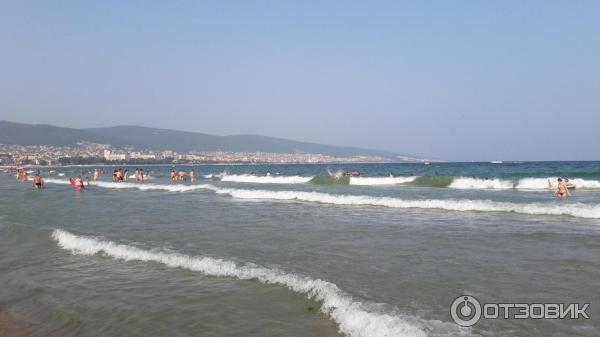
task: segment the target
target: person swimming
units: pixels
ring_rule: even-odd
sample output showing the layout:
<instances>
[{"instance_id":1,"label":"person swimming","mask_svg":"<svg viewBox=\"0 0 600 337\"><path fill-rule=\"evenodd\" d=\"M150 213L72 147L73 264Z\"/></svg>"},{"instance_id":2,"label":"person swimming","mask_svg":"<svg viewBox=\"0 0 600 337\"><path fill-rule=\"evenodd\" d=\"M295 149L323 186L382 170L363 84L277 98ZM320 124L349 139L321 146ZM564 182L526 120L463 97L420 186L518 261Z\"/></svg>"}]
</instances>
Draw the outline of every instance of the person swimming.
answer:
<instances>
[{"instance_id":1,"label":"person swimming","mask_svg":"<svg viewBox=\"0 0 600 337\"><path fill-rule=\"evenodd\" d=\"M562 178L558 178L558 186L555 193L556 196L562 198L566 197L571 196L571 195L567 186L563 180Z\"/></svg>"}]
</instances>

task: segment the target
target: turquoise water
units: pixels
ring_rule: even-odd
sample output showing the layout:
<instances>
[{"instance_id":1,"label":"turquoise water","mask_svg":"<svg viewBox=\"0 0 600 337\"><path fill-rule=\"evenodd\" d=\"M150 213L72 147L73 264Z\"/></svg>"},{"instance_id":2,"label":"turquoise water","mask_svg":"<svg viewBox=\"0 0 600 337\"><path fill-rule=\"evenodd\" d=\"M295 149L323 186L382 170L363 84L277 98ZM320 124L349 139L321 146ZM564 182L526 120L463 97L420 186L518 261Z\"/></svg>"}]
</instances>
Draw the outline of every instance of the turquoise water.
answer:
<instances>
[{"instance_id":1,"label":"turquoise water","mask_svg":"<svg viewBox=\"0 0 600 337\"><path fill-rule=\"evenodd\" d=\"M143 183L111 183L109 174L82 192L65 183L70 175L90 175L91 167L54 168L55 176L46 177L46 188L40 192L4 173L0 177L0 334L30 336L242 336L472 336L597 336L600 325L600 243L600 162L575 162L571 163L473 163L357 165L278 165L194 166L198 179L194 182L173 183L167 178L171 167L144 167L152 176ZM591 303L590 320L483 320L471 328L461 328L452 321L449 310L454 297L469 293L483 302ZM572 197L564 201L554 198L552 184L557 176L569 177L575 185ZM336 170L362 171L364 178L334 178Z\"/></svg>"}]
</instances>

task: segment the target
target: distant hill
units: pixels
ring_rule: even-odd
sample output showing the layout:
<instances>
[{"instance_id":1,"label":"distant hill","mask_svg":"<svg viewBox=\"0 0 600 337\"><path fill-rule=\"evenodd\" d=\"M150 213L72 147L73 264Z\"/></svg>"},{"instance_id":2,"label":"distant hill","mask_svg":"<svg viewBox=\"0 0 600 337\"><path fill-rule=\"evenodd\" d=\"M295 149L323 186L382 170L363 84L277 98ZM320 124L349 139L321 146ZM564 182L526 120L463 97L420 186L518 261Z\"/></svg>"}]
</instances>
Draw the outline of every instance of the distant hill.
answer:
<instances>
[{"instance_id":1,"label":"distant hill","mask_svg":"<svg viewBox=\"0 0 600 337\"><path fill-rule=\"evenodd\" d=\"M19 145L35 145L76 146L78 142L84 141L121 147L129 145L143 149L162 150L172 150L180 152L197 151L269 152L280 153L291 153L295 152L314 153L345 157L358 155L379 156L397 160L397 153L375 150L318 144L257 135L244 135L218 136L200 133L179 131L135 126L121 126L102 128L78 129L60 127L42 124L36 125L0 121L0 143Z\"/></svg>"}]
</instances>

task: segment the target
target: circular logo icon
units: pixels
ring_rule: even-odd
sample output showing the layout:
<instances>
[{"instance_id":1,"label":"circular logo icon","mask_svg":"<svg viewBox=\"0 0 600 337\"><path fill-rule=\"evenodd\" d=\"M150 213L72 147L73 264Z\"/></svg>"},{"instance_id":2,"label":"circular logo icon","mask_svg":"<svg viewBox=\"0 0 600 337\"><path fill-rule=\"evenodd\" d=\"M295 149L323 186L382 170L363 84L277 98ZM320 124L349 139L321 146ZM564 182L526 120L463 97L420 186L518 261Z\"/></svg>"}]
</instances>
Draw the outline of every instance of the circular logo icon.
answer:
<instances>
[{"instance_id":1,"label":"circular logo icon","mask_svg":"<svg viewBox=\"0 0 600 337\"><path fill-rule=\"evenodd\" d=\"M481 317L482 311L481 306L478 300L472 296L468 295L463 295L456 298L452 303L450 311L453 319L458 325L465 327L469 327L477 323Z\"/></svg>"}]
</instances>

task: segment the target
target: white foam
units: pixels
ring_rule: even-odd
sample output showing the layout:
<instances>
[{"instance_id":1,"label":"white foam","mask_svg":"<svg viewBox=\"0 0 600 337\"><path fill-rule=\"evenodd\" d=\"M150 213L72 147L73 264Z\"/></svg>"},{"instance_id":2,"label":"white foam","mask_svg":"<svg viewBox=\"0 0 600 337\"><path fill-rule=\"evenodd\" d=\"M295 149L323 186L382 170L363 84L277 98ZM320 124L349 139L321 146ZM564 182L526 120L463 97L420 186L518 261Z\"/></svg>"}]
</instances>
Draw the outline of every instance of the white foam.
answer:
<instances>
[{"instance_id":1,"label":"white foam","mask_svg":"<svg viewBox=\"0 0 600 337\"><path fill-rule=\"evenodd\" d=\"M211 257L193 256L175 253L144 250L139 248L96 238L76 235L63 230L55 229L51 235L61 248L71 251L73 254L90 255L101 253L116 259L128 261L150 261L160 263L173 268L182 268L212 276L237 278L243 280L255 279L263 283L281 285L321 303L321 311L329 316L338 324L340 332L351 337L398 337L407 336L422 337L427 336L427 331L434 329L444 330L442 335L467 335L471 330L458 328L455 324L436 321L426 321L415 317L398 314L396 309L392 312L382 312L375 309L375 305L358 301L343 291L335 284L324 280L311 278L253 264L238 264L234 262Z\"/></svg>"},{"instance_id":2,"label":"white foam","mask_svg":"<svg viewBox=\"0 0 600 337\"><path fill-rule=\"evenodd\" d=\"M306 183L312 179L312 176L308 177L298 176L266 176L244 175L221 175L221 181L231 182L254 183L279 184L301 184Z\"/></svg>"},{"instance_id":3,"label":"white foam","mask_svg":"<svg viewBox=\"0 0 600 337\"><path fill-rule=\"evenodd\" d=\"M107 188L133 188L141 190L161 190L171 192L185 192L197 190L210 190L220 194L228 195L234 198L261 200L267 199L276 200L294 200L341 205L351 205L380 206L394 208L438 209L456 211L505 212L536 215L566 215L583 218L600 218L600 204L595 205L579 203L568 204L560 203L515 203L486 200L454 199L432 199L410 200L388 197L378 197L362 195L340 195L318 192L260 190L248 189L220 188L209 184L187 185L175 184L171 185L101 182L94 182L96 186ZM46 182L68 184L68 181L49 179Z\"/></svg>"},{"instance_id":4,"label":"white foam","mask_svg":"<svg viewBox=\"0 0 600 337\"><path fill-rule=\"evenodd\" d=\"M91 187L97 186L98 187L114 189L137 189L142 191L155 190L173 192L185 192L204 189L214 189L214 186L202 184L194 185L172 184L157 184L147 183L125 182L121 182L117 183L115 182L95 181L90 182ZM53 179L47 178L44 182L56 184L69 184L69 181L65 180Z\"/></svg>"},{"instance_id":5,"label":"white foam","mask_svg":"<svg viewBox=\"0 0 600 337\"><path fill-rule=\"evenodd\" d=\"M535 215L566 215L583 218L600 218L600 205L594 205L578 203L571 204L545 203L520 203L500 202L488 200L448 199L444 200L434 199L410 200L388 197L377 197L361 195L339 195L317 192L291 191L253 190L243 189L222 189L216 188L215 193L230 195L235 198L246 199L296 200L341 205L350 205L381 206L395 208L437 209L457 211L504 212L510 212Z\"/></svg>"},{"instance_id":6,"label":"white foam","mask_svg":"<svg viewBox=\"0 0 600 337\"><path fill-rule=\"evenodd\" d=\"M517 189L531 190L552 189L557 188L557 177L549 177L547 178L524 178L519 180L516 186ZM600 189L600 181L596 180L587 180L579 178L575 178L573 179L569 179L569 185L573 185L579 189Z\"/></svg>"},{"instance_id":7,"label":"white foam","mask_svg":"<svg viewBox=\"0 0 600 337\"><path fill-rule=\"evenodd\" d=\"M487 179L464 177L456 177L448 187L458 189L512 189L515 184L511 181L505 180L501 180L497 178L493 179Z\"/></svg>"},{"instance_id":8,"label":"white foam","mask_svg":"<svg viewBox=\"0 0 600 337\"><path fill-rule=\"evenodd\" d=\"M224 176L228 175L229 174L225 171L222 172L218 174L209 174L203 175L204 178L209 179L220 179Z\"/></svg>"},{"instance_id":9,"label":"white foam","mask_svg":"<svg viewBox=\"0 0 600 337\"><path fill-rule=\"evenodd\" d=\"M146 174L143 175L143 180L154 179L153 177ZM136 177L135 174L133 174L128 177L131 181L135 181Z\"/></svg>"},{"instance_id":10,"label":"white foam","mask_svg":"<svg viewBox=\"0 0 600 337\"><path fill-rule=\"evenodd\" d=\"M95 182L91 182L92 186L96 186L105 188L122 189L137 189L142 191L155 190L173 192L187 192L197 190L207 189L211 185L200 184L196 185L172 184L163 184L141 183L128 183L122 182L118 183L114 182L106 182L99 181Z\"/></svg>"},{"instance_id":11,"label":"white foam","mask_svg":"<svg viewBox=\"0 0 600 337\"><path fill-rule=\"evenodd\" d=\"M575 188L582 189L600 189L600 181L596 180L587 180L576 178L574 179L570 179L569 181L570 185L571 183L577 187Z\"/></svg>"},{"instance_id":12,"label":"white foam","mask_svg":"<svg viewBox=\"0 0 600 337\"><path fill-rule=\"evenodd\" d=\"M351 177L349 181L350 185L386 185L403 184L411 182L415 180L418 176L402 176L400 177Z\"/></svg>"},{"instance_id":13,"label":"white foam","mask_svg":"<svg viewBox=\"0 0 600 337\"><path fill-rule=\"evenodd\" d=\"M556 178L521 178L518 182L514 188L521 189L535 190L544 189L551 189L557 187L557 182Z\"/></svg>"},{"instance_id":14,"label":"white foam","mask_svg":"<svg viewBox=\"0 0 600 337\"><path fill-rule=\"evenodd\" d=\"M71 183L67 180L57 179L49 178L45 178L43 179L45 183L58 184L69 184Z\"/></svg>"}]
</instances>

